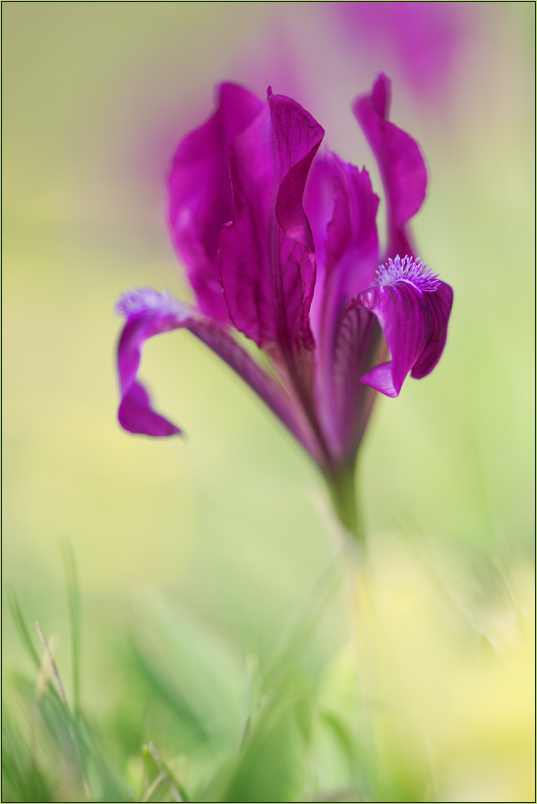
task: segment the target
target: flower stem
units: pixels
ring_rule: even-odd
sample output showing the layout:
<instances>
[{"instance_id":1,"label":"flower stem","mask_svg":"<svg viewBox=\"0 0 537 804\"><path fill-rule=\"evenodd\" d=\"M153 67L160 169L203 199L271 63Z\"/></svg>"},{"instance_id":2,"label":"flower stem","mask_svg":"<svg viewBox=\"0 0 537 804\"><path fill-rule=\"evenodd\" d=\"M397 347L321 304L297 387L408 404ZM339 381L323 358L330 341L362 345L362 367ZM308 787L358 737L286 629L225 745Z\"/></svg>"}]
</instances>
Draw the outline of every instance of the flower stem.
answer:
<instances>
[{"instance_id":1,"label":"flower stem","mask_svg":"<svg viewBox=\"0 0 537 804\"><path fill-rule=\"evenodd\" d=\"M357 506L355 476L355 466L354 462L339 467L333 470L323 472L334 511L339 521L347 532L360 544L364 544L365 538L363 523Z\"/></svg>"}]
</instances>

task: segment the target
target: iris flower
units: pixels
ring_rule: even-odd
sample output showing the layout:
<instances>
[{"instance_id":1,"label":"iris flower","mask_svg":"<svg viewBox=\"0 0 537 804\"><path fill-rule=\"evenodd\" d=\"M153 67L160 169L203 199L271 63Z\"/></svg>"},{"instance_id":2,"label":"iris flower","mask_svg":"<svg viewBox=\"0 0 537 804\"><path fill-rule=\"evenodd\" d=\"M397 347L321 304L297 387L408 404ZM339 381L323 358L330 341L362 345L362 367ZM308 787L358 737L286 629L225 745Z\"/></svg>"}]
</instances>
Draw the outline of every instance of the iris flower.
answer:
<instances>
[{"instance_id":1,"label":"iris flower","mask_svg":"<svg viewBox=\"0 0 537 804\"><path fill-rule=\"evenodd\" d=\"M175 248L186 267L197 304L191 305L147 287L123 294L116 309L126 320L117 348L121 397L118 418L125 431L159 437L176 435L182 431L153 408L147 391L137 379L143 345L154 335L185 327L230 365L274 412L321 469L337 515L348 532L362 536L355 500L354 475L357 454L377 392L396 398L408 373L419 379L432 372L444 348L453 290L416 257L407 223L418 212L425 197L427 174L418 143L388 120L390 81L380 74L369 94L357 99L352 109L376 158L383 183L387 213L387 245L380 256L376 219L379 200L373 191L368 173L347 163L328 150L318 153L325 131L296 101L268 90L266 103L236 84L225 83L219 86L217 110L211 118L179 143L168 180L168 225Z\"/></svg>"}]
</instances>

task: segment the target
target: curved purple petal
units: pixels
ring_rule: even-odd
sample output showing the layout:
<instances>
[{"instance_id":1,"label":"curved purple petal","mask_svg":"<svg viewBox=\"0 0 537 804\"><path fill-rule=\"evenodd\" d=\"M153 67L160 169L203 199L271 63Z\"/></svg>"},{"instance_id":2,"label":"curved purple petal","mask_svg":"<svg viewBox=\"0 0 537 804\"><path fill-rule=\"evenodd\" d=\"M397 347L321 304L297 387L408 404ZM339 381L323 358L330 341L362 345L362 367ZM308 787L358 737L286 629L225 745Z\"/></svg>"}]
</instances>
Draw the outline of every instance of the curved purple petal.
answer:
<instances>
[{"instance_id":1,"label":"curved purple petal","mask_svg":"<svg viewBox=\"0 0 537 804\"><path fill-rule=\"evenodd\" d=\"M375 288L361 295L361 304L376 315L383 331L393 360L377 366L362 376L361 381L390 397L396 397L399 393L405 378L422 353L429 334L427 307L423 300L424 294L414 288L410 283L402 282L393 285L383 286Z\"/></svg>"},{"instance_id":2,"label":"curved purple petal","mask_svg":"<svg viewBox=\"0 0 537 804\"><path fill-rule=\"evenodd\" d=\"M130 432L154 436L167 436L181 433L180 429L153 410L147 390L136 380L145 341L154 335L180 328L186 328L206 344L228 364L249 385L288 428L315 460L319 460L318 447L303 416L300 406L291 395L257 364L252 358L235 340L228 329L199 314L192 308L167 294L162 294L150 288L133 290L121 297L116 310L127 319L119 341L117 358L121 397L118 415L121 426Z\"/></svg>"},{"instance_id":3,"label":"curved purple petal","mask_svg":"<svg viewBox=\"0 0 537 804\"><path fill-rule=\"evenodd\" d=\"M334 154L328 152L324 157L315 161L312 169L313 179L307 186L306 209L310 214L316 245L324 224L323 261L320 266L323 284L315 289L313 311L317 317L312 323L317 343L317 362L315 380L316 405L332 451L339 455L352 450L356 441L353 435L360 431L359 420L363 406L360 399L371 396L359 382L359 377L375 364L370 359L372 333L379 331L375 316L365 311L347 324L344 336L339 325L342 312L353 297L373 284L378 261L378 237L376 225L378 198L373 192L368 173L342 161Z\"/></svg>"},{"instance_id":4,"label":"curved purple petal","mask_svg":"<svg viewBox=\"0 0 537 804\"><path fill-rule=\"evenodd\" d=\"M118 344L117 361L121 398L118 414L119 422L124 429L130 432L158 437L179 434L181 430L159 414L154 411L147 390L136 380L143 347L150 337L186 325L188 318L188 307L168 296L148 288L131 291L122 297L117 306L117 312L124 315L127 319Z\"/></svg>"},{"instance_id":5,"label":"curved purple petal","mask_svg":"<svg viewBox=\"0 0 537 804\"><path fill-rule=\"evenodd\" d=\"M326 335L333 334L342 311L349 300L373 284L378 263L379 244L376 223L376 216L379 199L373 192L368 173L342 161L334 154L329 154L328 158L332 168L335 184L335 202L333 216L327 228L326 253L325 316Z\"/></svg>"},{"instance_id":6,"label":"curved purple petal","mask_svg":"<svg viewBox=\"0 0 537 804\"><path fill-rule=\"evenodd\" d=\"M372 387L390 397L397 397L406 377L412 369L412 376L419 378L425 376L437 363L444 348L453 295L450 287L442 282L436 291L424 291L408 280L400 280L392 283L378 286L364 292L351 302L345 316L358 307L368 310L376 316L384 333L392 359L366 372L361 378L361 382Z\"/></svg>"},{"instance_id":7,"label":"curved purple petal","mask_svg":"<svg viewBox=\"0 0 537 804\"><path fill-rule=\"evenodd\" d=\"M309 347L313 345L308 319L315 280L315 260L312 233L302 205L304 187L311 163L325 132L308 113L294 101L284 96L272 95L269 89L268 103L249 128L237 137L230 149L230 168L235 206L233 222L221 230L219 256L220 278L232 320L236 327L262 347L277 345L284 354L294 354L303 346Z\"/></svg>"},{"instance_id":8,"label":"curved purple petal","mask_svg":"<svg viewBox=\"0 0 537 804\"><path fill-rule=\"evenodd\" d=\"M148 392L141 384L135 381L126 391L122 398L118 411L118 419L123 429L132 433L149 435L153 437L164 437L179 434L183 432L164 417L153 410Z\"/></svg>"},{"instance_id":9,"label":"curved purple petal","mask_svg":"<svg viewBox=\"0 0 537 804\"><path fill-rule=\"evenodd\" d=\"M179 255L187 265L189 280L195 293L200 311L216 320L227 321L228 313L218 275L217 259L218 239L221 226L233 218L233 201L228 161L229 147L237 135L246 129L263 108L263 102L245 89L233 83L222 83L218 91L218 109L206 123L183 139L176 151L168 181L169 204L168 221L172 240Z\"/></svg>"},{"instance_id":10,"label":"curved purple petal","mask_svg":"<svg viewBox=\"0 0 537 804\"><path fill-rule=\"evenodd\" d=\"M313 305L322 307L322 314L327 332L334 332L339 315L349 300L373 284L377 264L379 247L376 220L379 199L373 192L368 173L340 160L335 154L328 152L322 158L315 160L312 170L312 181L308 182L306 193L305 208L312 227L317 258L317 270L322 276L323 282L316 285Z\"/></svg>"},{"instance_id":11,"label":"curved purple petal","mask_svg":"<svg viewBox=\"0 0 537 804\"><path fill-rule=\"evenodd\" d=\"M370 94L358 98L353 105L353 111L365 135L378 163L386 198L388 225L388 236L387 257L413 254L413 248L405 226L408 220L418 212L425 198L427 179L425 164L417 142L411 137L388 120L391 91L391 83L385 75L380 74L376 81Z\"/></svg>"},{"instance_id":12,"label":"curved purple petal","mask_svg":"<svg viewBox=\"0 0 537 804\"><path fill-rule=\"evenodd\" d=\"M306 185L303 204L312 231L316 260L316 275L314 293L310 309L310 325L315 341L319 343L324 294L326 253L325 248L328 225L333 215L335 198L334 178L332 170L324 157L318 157L313 161Z\"/></svg>"}]
</instances>

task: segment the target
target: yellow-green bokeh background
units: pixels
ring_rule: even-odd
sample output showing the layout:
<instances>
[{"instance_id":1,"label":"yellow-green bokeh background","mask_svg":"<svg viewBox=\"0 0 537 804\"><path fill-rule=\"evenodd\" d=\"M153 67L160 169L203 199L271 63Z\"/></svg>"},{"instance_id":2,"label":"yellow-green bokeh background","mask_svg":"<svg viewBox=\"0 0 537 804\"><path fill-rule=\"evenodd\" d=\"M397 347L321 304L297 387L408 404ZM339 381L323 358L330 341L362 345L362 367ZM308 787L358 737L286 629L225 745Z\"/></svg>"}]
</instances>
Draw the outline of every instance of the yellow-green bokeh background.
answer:
<instances>
[{"instance_id":1,"label":"yellow-green bokeh background","mask_svg":"<svg viewBox=\"0 0 537 804\"><path fill-rule=\"evenodd\" d=\"M414 578L416 566L398 533L426 552L440 577L473 618L489 624L491 641L517 655L515 677L525 679L532 656L499 589L505 578L524 617L531 608L531 545L533 529L532 331L533 235L533 3L463 3L467 28L449 94L429 107L410 92L389 53L350 49L331 20L328 3L69 3L5 3L3 7L4 173L4 579L15 586L30 620L40 619L47 632L67 633L59 538L69 536L77 557L85 606L84 683L88 700L106 710L115 690L107 666L106 626L123 621L132 599L154 587L179 600L247 650L263 652L283 628L288 615L330 561L332 543L315 472L285 431L230 371L187 333L175 333L148 343L141 369L160 409L186 429L186 439L154 440L129 436L118 427L114 349L120 325L112 310L119 293L136 285L167 287L186 299L189 295L164 225L164 177L175 143L211 112L214 83L237 79L262 95L270 82L276 92L292 94L326 127L327 141L344 159L368 166L379 192L378 174L349 106L383 68L394 80L393 119L420 141L431 172L428 199L413 225L420 256L455 289L455 302L445 354L432 375L420 382L408 380L398 400L379 399L360 458L360 495L376 569L379 598L400 655L419 711L437 711L437 729L445 716L445 789L472 801L504 789L525 796L527 771L510 761L526 749L528 703L518 686L491 671L490 696L499 704L491 715L486 689L472 694L473 664L422 612L428 595ZM319 638L319 655L341 649L347 632L336 605ZM457 679L449 697L462 705L459 721L438 704L450 676ZM5 658L11 667L22 660L8 619ZM432 677L439 685L424 696L421 682ZM68 663L67 635L59 647L59 660ZM501 763L500 780L490 782L490 769ZM453 748L461 728L468 748Z\"/></svg>"}]
</instances>

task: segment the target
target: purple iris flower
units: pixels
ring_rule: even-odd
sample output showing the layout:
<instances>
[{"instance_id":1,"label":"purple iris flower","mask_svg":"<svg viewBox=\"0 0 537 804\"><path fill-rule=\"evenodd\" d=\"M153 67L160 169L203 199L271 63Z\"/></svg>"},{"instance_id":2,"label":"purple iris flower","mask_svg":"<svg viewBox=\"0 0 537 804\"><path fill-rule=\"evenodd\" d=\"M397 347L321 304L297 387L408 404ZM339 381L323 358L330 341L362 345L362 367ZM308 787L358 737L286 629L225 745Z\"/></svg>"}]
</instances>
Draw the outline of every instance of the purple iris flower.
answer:
<instances>
[{"instance_id":1,"label":"purple iris flower","mask_svg":"<svg viewBox=\"0 0 537 804\"><path fill-rule=\"evenodd\" d=\"M354 492L354 472L357 454L377 391L396 398L408 373L419 379L433 370L444 348L453 290L416 258L407 223L424 201L427 180L424 162L416 141L388 120L390 81L381 74L369 94L357 99L353 109L378 162L386 197L388 238L385 252L380 259L376 217L379 200L373 191L368 173L342 161L328 150L318 154L325 131L295 100L269 92L265 103L237 84L223 83L219 88L219 106L213 117L179 143L169 178L169 231L178 254L186 265L197 302L195 307L153 289L136 289L122 296L116 310L127 319L117 348L121 397L118 419L125 430L152 436L171 436L182 431L153 409L146 389L136 380L142 349L148 337L185 327L223 358L254 390L289 429L319 467L326 480L337 515L348 531L360 535ZM239 332L253 342L249 350L240 343Z\"/></svg>"}]
</instances>

